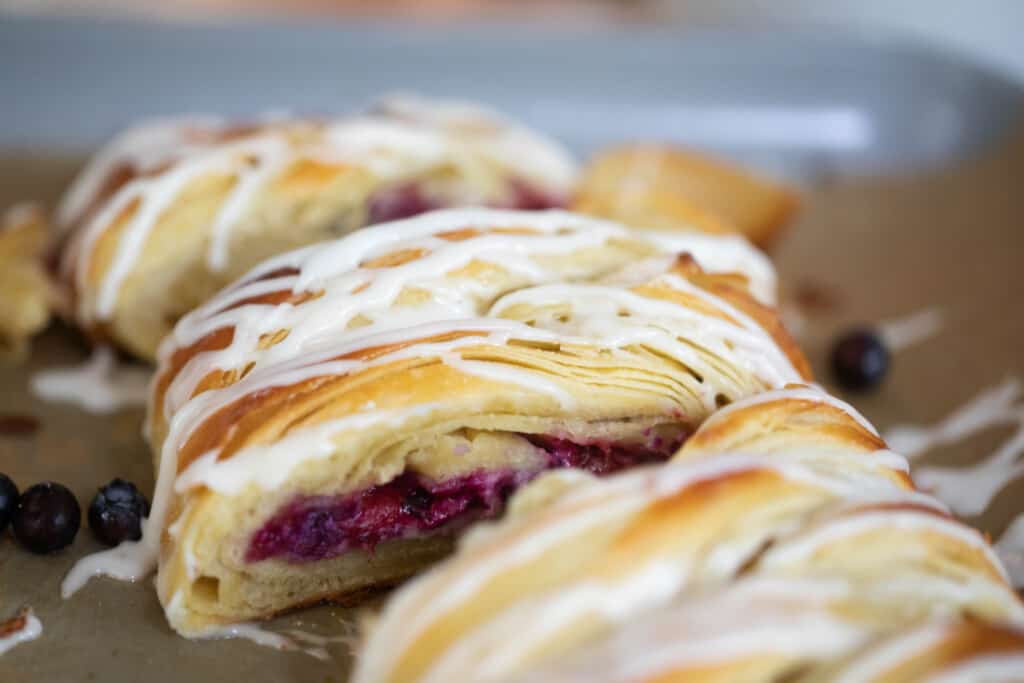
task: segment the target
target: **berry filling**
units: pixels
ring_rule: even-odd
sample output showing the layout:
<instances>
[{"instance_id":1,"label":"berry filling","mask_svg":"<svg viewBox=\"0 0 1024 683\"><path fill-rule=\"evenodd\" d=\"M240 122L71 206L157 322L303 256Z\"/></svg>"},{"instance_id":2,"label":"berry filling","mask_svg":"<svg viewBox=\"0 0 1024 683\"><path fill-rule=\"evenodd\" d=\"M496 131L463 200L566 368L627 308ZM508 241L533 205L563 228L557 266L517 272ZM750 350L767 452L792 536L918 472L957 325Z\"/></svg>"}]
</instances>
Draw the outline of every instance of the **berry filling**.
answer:
<instances>
[{"instance_id":1,"label":"berry filling","mask_svg":"<svg viewBox=\"0 0 1024 683\"><path fill-rule=\"evenodd\" d=\"M439 195L430 193L418 183L410 182L382 189L374 194L369 200L368 223L373 224L408 218L422 213L454 205L452 201ZM524 181L513 179L508 183L506 200L490 203L496 208L502 208L526 210L537 210L563 207L565 202L559 198L552 196Z\"/></svg>"},{"instance_id":2,"label":"berry filling","mask_svg":"<svg viewBox=\"0 0 1024 683\"><path fill-rule=\"evenodd\" d=\"M577 443L561 438L537 435L523 435L546 456L546 466L536 470L481 470L439 481L408 471L388 483L341 496L300 497L282 508L254 534L249 543L245 558L249 563L277 557L295 563L332 558L354 549L372 550L381 542L395 538L422 536L439 529L454 530L479 519L497 517L514 491L545 469L571 467L603 475L636 465L664 461L678 449L681 441L654 437L646 444L619 444L612 442Z\"/></svg>"}]
</instances>

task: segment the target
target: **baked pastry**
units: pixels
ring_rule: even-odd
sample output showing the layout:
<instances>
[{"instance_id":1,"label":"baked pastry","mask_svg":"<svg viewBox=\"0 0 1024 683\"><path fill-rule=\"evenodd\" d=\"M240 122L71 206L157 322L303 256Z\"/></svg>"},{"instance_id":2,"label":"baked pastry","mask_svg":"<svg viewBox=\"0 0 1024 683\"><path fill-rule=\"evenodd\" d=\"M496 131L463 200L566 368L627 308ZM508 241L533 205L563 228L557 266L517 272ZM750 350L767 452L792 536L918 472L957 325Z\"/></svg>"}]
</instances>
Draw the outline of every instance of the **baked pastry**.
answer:
<instances>
[{"instance_id":1,"label":"baked pastry","mask_svg":"<svg viewBox=\"0 0 1024 683\"><path fill-rule=\"evenodd\" d=\"M0 353L19 355L23 353L29 338L44 328L50 319L50 311L54 298L45 270L44 255L47 242L47 222L43 211L34 204L22 204L10 208L0 216L0 291L4 292L0 299Z\"/></svg>"},{"instance_id":2,"label":"baked pastry","mask_svg":"<svg viewBox=\"0 0 1024 683\"><path fill-rule=\"evenodd\" d=\"M849 681L868 683L943 681L979 681L1018 682L1024 670L1024 629L1016 625L950 617L940 617L900 627L886 626L883 613L860 614L862 608L842 582L808 581L784 582L755 579L741 580L727 590L683 601L628 623L608 637L591 644L524 677L532 683L671 683L752 681L806 683Z\"/></svg>"},{"instance_id":3,"label":"baked pastry","mask_svg":"<svg viewBox=\"0 0 1024 683\"><path fill-rule=\"evenodd\" d=\"M599 152L584 168L571 206L573 210L646 228L672 230L697 230L714 234L739 232L759 246L767 247L779 236L798 208L798 196L794 191L774 181L728 163L696 152L666 145L624 145Z\"/></svg>"},{"instance_id":4,"label":"baked pastry","mask_svg":"<svg viewBox=\"0 0 1024 683\"><path fill-rule=\"evenodd\" d=\"M795 386L735 401L706 420L670 463L640 468L600 480L580 472L549 472L515 495L504 520L466 534L456 555L392 594L365 641L354 678L357 683L399 681L692 681L915 680L989 663L1004 675L982 680L1011 680L1024 654L1024 608L984 536L954 520L937 500L915 490L903 459L887 449L875 430L853 409L815 388Z\"/></svg>"},{"instance_id":5,"label":"baked pastry","mask_svg":"<svg viewBox=\"0 0 1024 683\"><path fill-rule=\"evenodd\" d=\"M524 212L478 209L441 211L366 229L269 260L180 321L160 350L148 422L159 474L148 538L164 531L157 586L173 628L193 636L225 623L270 615L314 600L341 599L403 578L449 551L451 536L475 519L497 515L509 493L547 468L575 467L601 474L669 457L692 430L721 404L808 377L808 365L770 306L774 275L765 258L739 237L646 233L560 211Z\"/></svg>"},{"instance_id":6,"label":"baked pastry","mask_svg":"<svg viewBox=\"0 0 1024 683\"><path fill-rule=\"evenodd\" d=\"M152 360L159 342L180 316L269 256L309 243L334 238L367 224L395 219L438 207L483 205L529 209L564 205L576 176L573 162L561 146L493 113L468 104L400 97L385 100L366 115L334 120L279 118L243 123L210 118L189 118L147 123L123 133L96 155L66 193L55 217L63 241L60 278L71 300L67 314L94 338L116 343L141 357Z\"/></svg>"}]
</instances>

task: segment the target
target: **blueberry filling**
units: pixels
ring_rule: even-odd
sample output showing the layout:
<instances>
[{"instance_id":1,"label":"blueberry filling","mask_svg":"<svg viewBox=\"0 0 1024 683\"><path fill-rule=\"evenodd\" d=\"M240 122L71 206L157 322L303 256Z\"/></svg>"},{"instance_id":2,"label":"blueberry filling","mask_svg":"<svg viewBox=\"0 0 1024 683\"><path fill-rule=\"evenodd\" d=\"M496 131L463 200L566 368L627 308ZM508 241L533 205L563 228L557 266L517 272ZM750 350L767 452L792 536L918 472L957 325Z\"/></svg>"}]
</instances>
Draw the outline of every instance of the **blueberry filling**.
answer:
<instances>
[{"instance_id":1,"label":"blueberry filling","mask_svg":"<svg viewBox=\"0 0 1024 683\"><path fill-rule=\"evenodd\" d=\"M356 549L371 551L380 543L394 538L422 536L442 528L451 531L477 520L499 516L512 492L546 469L570 467L604 475L635 465L664 461L677 450L682 440L651 439L648 444L622 444L606 441L581 444L553 436L524 435L547 459L546 467L532 470L479 470L439 481L408 471L388 483L341 496L301 497L284 506L254 534L249 543L245 557L249 563L277 557L295 563L328 559Z\"/></svg>"},{"instance_id":2,"label":"blueberry filling","mask_svg":"<svg viewBox=\"0 0 1024 683\"><path fill-rule=\"evenodd\" d=\"M381 189L369 198L368 223L373 224L407 218L430 211L450 206L451 202L439 196L432 196L419 183L411 182ZM506 200L495 204L495 208L502 208L526 210L536 210L562 207L564 203L561 199L550 195L524 181L513 179L509 181Z\"/></svg>"}]
</instances>

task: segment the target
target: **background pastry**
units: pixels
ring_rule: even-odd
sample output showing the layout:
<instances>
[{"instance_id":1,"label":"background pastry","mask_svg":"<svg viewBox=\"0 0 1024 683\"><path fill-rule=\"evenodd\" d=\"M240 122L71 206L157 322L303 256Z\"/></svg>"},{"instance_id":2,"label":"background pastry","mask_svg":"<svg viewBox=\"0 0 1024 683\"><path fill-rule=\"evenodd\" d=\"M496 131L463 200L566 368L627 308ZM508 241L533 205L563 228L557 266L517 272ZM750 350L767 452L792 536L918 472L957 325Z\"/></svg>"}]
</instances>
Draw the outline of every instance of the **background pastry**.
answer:
<instances>
[{"instance_id":1,"label":"background pastry","mask_svg":"<svg viewBox=\"0 0 1024 683\"><path fill-rule=\"evenodd\" d=\"M514 498L506 520L468 534L456 555L395 593L369 633L354 680L358 681L528 680L599 681L835 680L835 666L859 680L916 680L995 658L1006 681L1024 654L1024 609L984 536L952 519L939 502L914 490L903 459L887 450L873 428L851 408L813 388L793 387L737 401L705 421L671 462L597 480L581 473L544 475Z\"/></svg>"},{"instance_id":2,"label":"background pastry","mask_svg":"<svg viewBox=\"0 0 1024 683\"><path fill-rule=\"evenodd\" d=\"M775 241L796 213L800 201L794 191L774 181L727 162L693 151L666 145L635 144L615 147L600 151L584 168L571 206L574 210L647 228L673 230L697 230L714 234L739 233L765 248Z\"/></svg>"},{"instance_id":3,"label":"background pastry","mask_svg":"<svg viewBox=\"0 0 1024 683\"><path fill-rule=\"evenodd\" d=\"M44 328L50 319L50 310L54 302L54 295L44 268L43 257L47 242L47 222L42 209L32 204L23 204L10 208L0 216L0 293L0 352L18 354L23 352L30 337Z\"/></svg>"},{"instance_id":4,"label":"background pastry","mask_svg":"<svg viewBox=\"0 0 1024 683\"><path fill-rule=\"evenodd\" d=\"M448 550L450 536L470 521L498 513L509 493L547 468L577 467L601 474L666 457L721 404L809 377L806 362L767 302L773 295L773 273L767 260L740 238L647 233L564 212L476 210L437 211L413 219L365 228L342 239L272 258L182 320L162 346L150 407L149 435L157 456L158 486L147 536L164 533L157 587L173 627L191 636L235 620L264 616L310 601L346 596L402 578Z\"/></svg>"},{"instance_id":5,"label":"background pastry","mask_svg":"<svg viewBox=\"0 0 1024 683\"><path fill-rule=\"evenodd\" d=\"M62 245L60 276L72 300L68 314L95 338L110 340L145 358L153 358L158 343L179 317L265 258L308 243L336 237L364 225L450 205L485 205L532 209L563 205L575 179L575 166L561 146L493 113L465 103L399 97L385 100L366 115L334 120L284 117L241 123L209 118L191 118L151 122L125 132L97 153L68 191L55 216Z\"/></svg>"}]
</instances>

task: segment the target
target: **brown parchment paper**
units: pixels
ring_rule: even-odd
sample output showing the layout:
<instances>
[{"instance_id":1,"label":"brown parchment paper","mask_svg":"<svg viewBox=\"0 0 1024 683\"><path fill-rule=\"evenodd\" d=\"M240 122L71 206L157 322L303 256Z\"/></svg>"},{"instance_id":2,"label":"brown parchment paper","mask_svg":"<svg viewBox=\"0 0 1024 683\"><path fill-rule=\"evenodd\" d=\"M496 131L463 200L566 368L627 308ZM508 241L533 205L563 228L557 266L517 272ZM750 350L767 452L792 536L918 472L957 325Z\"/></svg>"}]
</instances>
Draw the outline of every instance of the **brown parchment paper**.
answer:
<instances>
[{"instance_id":1,"label":"brown parchment paper","mask_svg":"<svg viewBox=\"0 0 1024 683\"><path fill-rule=\"evenodd\" d=\"M897 176L834 181L807 189L802 217L774 252L787 299L818 299L803 309L806 324L801 338L821 380L828 385L827 354L833 336L850 325L900 317L932 305L941 308L945 323L939 335L895 356L891 374L879 392L849 398L882 429L897 423L929 423L941 418L980 391L1010 376L1024 377L1024 197L1024 123L998 147L947 168ZM330 661L320 661L300 652L279 652L242 641L189 642L174 635L166 625L150 581L132 585L97 579L67 602L59 598L59 582L75 559L99 548L84 525L72 547L52 556L36 557L18 548L8 532L0 541L0 618L30 604L45 625L42 637L0 656L0 681L188 681L196 683L211 681L345 681L351 663L347 644L330 644ZM0 436L0 469L24 487L47 478L61 482L73 489L85 509L98 487L117 475L152 491L151 458L140 435L141 410L127 410L109 417L95 417L72 406L38 402L28 391L29 376L43 366L82 362L88 351L70 330L55 326L38 339L26 364L0 367L0 415L32 415L41 423L34 435ZM78 160L0 153L0 208L22 197L53 200L78 165ZM326 635L352 634L359 611L323 606L270 622L270 629L295 628ZM1024 481L1002 490L984 515L968 521L997 536L1024 507ZM1008 433L997 430L931 454L926 462L967 463L990 453Z\"/></svg>"}]
</instances>

